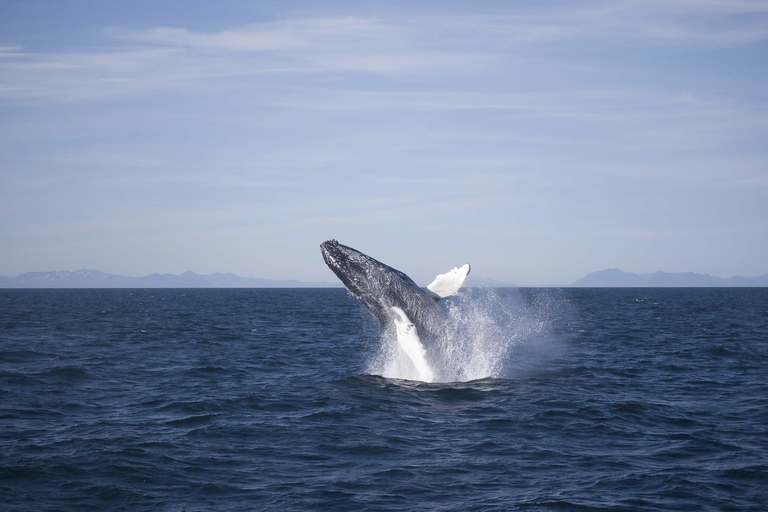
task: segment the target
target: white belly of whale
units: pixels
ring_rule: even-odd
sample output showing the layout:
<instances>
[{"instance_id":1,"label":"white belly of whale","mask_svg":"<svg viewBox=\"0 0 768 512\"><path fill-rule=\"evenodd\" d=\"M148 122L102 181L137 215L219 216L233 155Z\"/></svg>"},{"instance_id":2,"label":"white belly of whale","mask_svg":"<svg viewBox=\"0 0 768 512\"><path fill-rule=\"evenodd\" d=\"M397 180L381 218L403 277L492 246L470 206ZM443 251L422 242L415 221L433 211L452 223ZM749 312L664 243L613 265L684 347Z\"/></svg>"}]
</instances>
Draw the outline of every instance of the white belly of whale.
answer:
<instances>
[{"instance_id":1,"label":"white belly of whale","mask_svg":"<svg viewBox=\"0 0 768 512\"><path fill-rule=\"evenodd\" d=\"M401 309L396 307L391 308L395 315L394 320L398 345L408 357L418 373L418 380L425 382L434 382L434 373L425 358L426 351L422 344L415 326Z\"/></svg>"}]
</instances>

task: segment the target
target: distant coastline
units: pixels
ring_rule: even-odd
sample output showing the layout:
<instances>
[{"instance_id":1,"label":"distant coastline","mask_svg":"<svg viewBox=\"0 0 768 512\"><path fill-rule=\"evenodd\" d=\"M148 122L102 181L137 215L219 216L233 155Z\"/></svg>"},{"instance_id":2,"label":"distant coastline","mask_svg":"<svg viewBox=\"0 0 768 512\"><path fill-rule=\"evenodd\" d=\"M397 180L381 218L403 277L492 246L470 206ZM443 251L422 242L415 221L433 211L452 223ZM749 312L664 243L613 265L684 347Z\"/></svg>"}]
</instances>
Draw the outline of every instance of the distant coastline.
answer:
<instances>
[{"instance_id":1,"label":"distant coastline","mask_svg":"<svg viewBox=\"0 0 768 512\"><path fill-rule=\"evenodd\" d=\"M73 272L67 271L30 272L13 277L0 276L0 287L5 289L14 288L123 288L324 288L341 286L341 283L308 282L292 280L278 280L242 277L229 273L219 273L203 275L189 271L179 275L171 274L153 274L141 277L134 277L105 273L98 270L82 269Z\"/></svg>"},{"instance_id":2,"label":"distant coastline","mask_svg":"<svg viewBox=\"0 0 768 512\"><path fill-rule=\"evenodd\" d=\"M275 280L263 278L242 277L229 273L218 273L203 275L189 271L181 274L153 274L141 277L123 276L90 269L82 269L75 271L26 272L15 277L0 276L0 289L87 288L336 288L344 286L339 282L309 282L293 280ZM738 276L723 278L693 272L669 273L660 271L653 273L637 274L614 268L590 273L565 287L596 287L615 288L638 287L768 287L768 274L756 277L744 277ZM467 287L517 287L506 282L490 279L468 279Z\"/></svg>"},{"instance_id":3,"label":"distant coastline","mask_svg":"<svg viewBox=\"0 0 768 512\"><path fill-rule=\"evenodd\" d=\"M637 274L614 268L591 273L571 284L570 287L768 287L768 274L756 277L747 277L735 276L727 278L722 278L704 274L688 272L670 273L660 271L653 273Z\"/></svg>"}]
</instances>

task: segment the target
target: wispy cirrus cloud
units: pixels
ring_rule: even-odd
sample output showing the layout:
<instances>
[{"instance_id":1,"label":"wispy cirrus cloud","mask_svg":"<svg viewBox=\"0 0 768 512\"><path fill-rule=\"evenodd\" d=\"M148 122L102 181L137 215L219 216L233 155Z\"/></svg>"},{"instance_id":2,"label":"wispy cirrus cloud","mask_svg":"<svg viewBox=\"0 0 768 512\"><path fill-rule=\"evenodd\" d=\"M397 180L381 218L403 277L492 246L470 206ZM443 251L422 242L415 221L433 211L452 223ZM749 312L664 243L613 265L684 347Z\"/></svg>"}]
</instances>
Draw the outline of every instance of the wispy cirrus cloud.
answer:
<instances>
[{"instance_id":1,"label":"wispy cirrus cloud","mask_svg":"<svg viewBox=\"0 0 768 512\"><path fill-rule=\"evenodd\" d=\"M307 78L318 76L341 78L372 76L429 80L447 76L481 76L503 68L522 76L530 68L540 67L542 60L552 59L552 45L602 41L615 45L686 45L729 46L750 44L768 39L768 3L760 1L678 0L655 0L649 1L581 2L554 9L535 8L496 16L415 14L385 18L340 17L336 18L294 19L250 24L217 31L197 31L182 27L158 26L136 31L118 27L106 29L104 46L78 52L28 52L15 45L0 46L0 99L39 99L68 101L118 97L159 92L210 89L234 78L248 78L260 86L280 79L280 86L304 84Z\"/></svg>"},{"instance_id":2,"label":"wispy cirrus cloud","mask_svg":"<svg viewBox=\"0 0 768 512\"><path fill-rule=\"evenodd\" d=\"M768 2L761 0L750 1L706 0L626 0L610 1L576 2L554 8L531 9L511 15L454 17L450 16L419 21L420 25L453 33L459 41L474 39L471 35L480 33L486 36L474 40L482 45L491 40L502 46L518 43L531 43L540 44L565 41L604 41L622 45L639 46L672 44L716 46L738 46L768 39Z\"/></svg>"},{"instance_id":3,"label":"wispy cirrus cloud","mask_svg":"<svg viewBox=\"0 0 768 512\"><path fill-rule=\"evenodd\" d=\"M114 28L104 31L113 42L108 49L95 48L92 52L26 52L16 47L0 47L0 98L52 99L65 101L106 98L165 91L209 89L223 79L251 77L263 85L278 76L302 76L337 73L388 75L430 73L437 71L466 72L488 63L489 55L453 47L428 48L409 37L410 28L396 22L350 18L338 19L296 20L252 25L212 33L194 32L183 28L157 27L139 31Z\"/></svg>"},{"instance_id":4,"label":"wispy cirrus cloud","mask_svg":"<svg viewBox=\"0 0 768 512\"><path fill-rule=\"evenodd\" d=\"M387 22L377 19L348 18L296 20L288 20L276 22L253 24L217 32L196 32L182 28L172 27L156 27L144 30L127 30L116 28L107 29L107 33L115 39L133 43L142 43L154 45L250 52L301 50L321 51L332 49L343 49L354 43L367 45L372 42L385 43L402 34L403 29L395 23Z\"/></svg>"}]
</instances>

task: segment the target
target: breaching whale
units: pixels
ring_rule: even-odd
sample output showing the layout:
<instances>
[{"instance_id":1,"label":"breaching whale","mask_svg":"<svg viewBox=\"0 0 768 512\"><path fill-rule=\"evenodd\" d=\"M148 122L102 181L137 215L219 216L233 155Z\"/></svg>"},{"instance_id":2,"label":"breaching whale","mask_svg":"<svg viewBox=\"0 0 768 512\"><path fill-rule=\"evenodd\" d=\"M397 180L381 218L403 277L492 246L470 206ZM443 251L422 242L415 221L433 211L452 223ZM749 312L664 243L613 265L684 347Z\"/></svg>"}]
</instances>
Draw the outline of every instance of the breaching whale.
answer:
<instances>
[{"instance_id":1,"label":"breaching whale","mask_svg":"<svg viewBox=\"0 0 768 512\"><path fill-rule=\"evenodd\" d=\"M373 314L385 329L392 329L396 334L398 343L418 371L420 380L429 382L433 380L434 374L429 364L431 352L441 336L445 323L444 313L437 303L440 299L456 294L471 270L469 264L454 268L447 273L439 275L424 291L406 274L335 240L330 240L321 244L321 252L327 265L343 283L351 295L364 304Z\"/></svg>"}]
</instances>

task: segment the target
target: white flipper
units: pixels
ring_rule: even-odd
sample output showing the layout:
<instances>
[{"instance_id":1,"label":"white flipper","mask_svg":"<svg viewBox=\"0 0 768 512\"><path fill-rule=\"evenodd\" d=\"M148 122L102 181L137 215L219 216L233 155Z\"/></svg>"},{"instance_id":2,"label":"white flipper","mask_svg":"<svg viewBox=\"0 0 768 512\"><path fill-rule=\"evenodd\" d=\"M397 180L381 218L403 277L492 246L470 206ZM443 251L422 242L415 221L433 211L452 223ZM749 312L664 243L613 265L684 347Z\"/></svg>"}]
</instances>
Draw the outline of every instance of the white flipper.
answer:
<instances>
[{"instance_id":1,"label":"white flipper","mask_svg":"<svg viewBox=\"0 0 768 512\"><path fill-rule=\"evenodd\" d=\"M417 330L415 326L401 309L396 307L391 308L395 315L393 318L397 333L397 339L398 343L405 353L410 359L417 371L419 376L419 380L426 382L432 382L434 379L434 375L425 358L426 352L420 340Z\"/></svg>"},{"instance_id":2,"label":"white flipper","mask_svg":"<svg viewBox=\"0 0 768 512\"><path fill-rule=\"evenodd\" d=\"M443 298L454 295L462 285L470 271L470 265L466 264L460 267L455 267L447 273L437 275L434 281L427 286L428 290L434 293L439 298Z\"/></svg>"}]
</instances>

